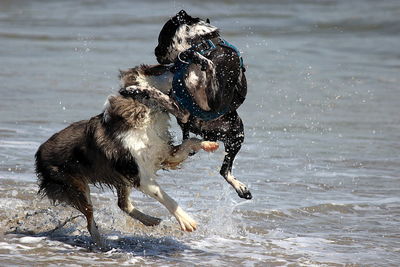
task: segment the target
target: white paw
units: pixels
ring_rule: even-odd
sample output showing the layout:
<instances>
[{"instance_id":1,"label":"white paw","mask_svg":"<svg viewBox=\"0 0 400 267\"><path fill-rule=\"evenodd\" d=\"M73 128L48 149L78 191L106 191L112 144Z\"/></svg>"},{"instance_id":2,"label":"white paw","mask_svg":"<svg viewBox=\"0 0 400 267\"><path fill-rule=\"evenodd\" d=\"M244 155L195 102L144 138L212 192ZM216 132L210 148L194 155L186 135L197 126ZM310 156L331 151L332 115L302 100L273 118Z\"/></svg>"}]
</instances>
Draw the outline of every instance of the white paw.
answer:
<instances>
[{"instance_id":1,"label":"white paw","mask_svg":"<svg viewBox=\"0 0 400 267\"><path fill-rule=\"evenodd\" d=\"M189 219L183 219L185 220L180 219L182 220L178 220L179 223L182 231L191 232L195 231L197 228L197 223L193 219L187 220Z\"/></svg>"},{"instance_id":2,"label":"white paw","mask_svg":"<svg viewBox=\"0 0 400 267\"><path fill-rule=\"evenodd\" d=\"M201 148L205 151L209 152L213 152L217 150L219 148L219 144L215 142L207 141L202 141L201 144Z\"/></svg>"},{"instance_id":3,"label":"white paw","mask_svg":"<svg viewBox=\"0 0 400 267\"><path fill-rule=\"evenodd\" d=\"M192 232L197 229L197 224L195 220L194 220L185 212L179 207L178 207L174 215L175 215L176 218L180 226L182 231L191 232Z\"/></svg>"}]
</instances>

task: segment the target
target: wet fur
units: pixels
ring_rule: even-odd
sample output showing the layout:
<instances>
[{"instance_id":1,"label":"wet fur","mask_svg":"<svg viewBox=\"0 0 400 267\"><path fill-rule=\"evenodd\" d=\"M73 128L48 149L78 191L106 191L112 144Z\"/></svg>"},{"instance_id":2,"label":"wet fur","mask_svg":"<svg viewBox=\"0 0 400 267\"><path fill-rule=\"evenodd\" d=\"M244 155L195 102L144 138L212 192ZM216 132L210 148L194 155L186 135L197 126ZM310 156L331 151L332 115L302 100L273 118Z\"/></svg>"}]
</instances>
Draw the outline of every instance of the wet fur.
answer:
<instances>
[{"instance_id":1,"label":"wet fur","mask_svg":"<svg viewBox=\"0 0 400 267\"><path fill-rule=\"evenodd\" d=\"M150 100L138 101L132 98L119 95L112 95L107 100L104 112L87 120L76 122L57 133L40 146L36 154L36 169L39 185L39 193L55 202L67 203L80 211L86 216L89 231L96 244L102 247L103 243L93 217L93 209L90 198L90 190L88 184L103 185L116 189L118 196L118 206L129 215L147 225L158 225L160 219L144 214L134 207L128 198L133 187L158 200L175 216L182 229L186 231L192 231L196 229L196 223L180 208L178 204L163 191L155 181L155 172L162 168L176 167L181 162L187 158L189 154L202 148L205 142L198 139L189 139L179 146L173 146L171 137L168 130L169 126L169 116L166 110ZM142 66L121 73L121 82L123 86L137 85L142 86L155 83L160 86L169 77L161 77L165 71L161 66L152 67Z\"/></svg>"},{"instance_id":2,"label":"wet fur","mask_svg":"<svg viewBox=\"0 0 400 267\"><path fill-rule=\"evenodd\" d=\"M204 110L219 111L229 106L230 112L212 121L203 121L192 116L188 116L177 109L171 109L175 102L167 93L160 93L157 87L148 86L123 88L121 92L129 94L132 90L144 92L149 98L157 101L176 117L182 129L184 140L189 138L189 132L202 136L206 140L224 142L226 154L220 172L227 182L232 185L240 197L248 199L253 198L247 186L234 177L232 173L233 162L244 140L244 130L243 123L236 110L244 102L247 92L247 84L243 69L240 66L240 60L236 52L230 48L218 45L216 49L206 57L197 53L191 53L192 62L203 62L206 67L203 71L199 63L190 63L188 74L185 80L186 87L193 97L196 103ZM157 60L162 64L167 64L175 62L179 53L183 53L194 44L202 40L218 37L220 34L218 29L209 23L190 16L183 10L166 22L159 35L158 42L155 52ZM174 74L165 69L166 73Z\"/></svg>"}]
</instances>

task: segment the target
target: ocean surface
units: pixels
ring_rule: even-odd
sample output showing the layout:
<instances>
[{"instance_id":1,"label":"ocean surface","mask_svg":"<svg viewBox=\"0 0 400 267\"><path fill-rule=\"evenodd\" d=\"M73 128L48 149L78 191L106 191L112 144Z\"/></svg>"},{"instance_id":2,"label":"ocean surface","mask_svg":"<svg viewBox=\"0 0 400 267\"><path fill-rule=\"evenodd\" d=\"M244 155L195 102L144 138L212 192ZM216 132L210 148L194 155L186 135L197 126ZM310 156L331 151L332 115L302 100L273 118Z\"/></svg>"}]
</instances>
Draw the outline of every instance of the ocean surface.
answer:
<instances>
[{"instance_id":1,"label":"ocean surface","mask_svg":"<svg viewBox=\"0 0 400 267\"><path fill-rule=\"evenodd\" d=\"M315 1L309 0L189 1L1 0L0 9L0 266L126 266L130 265L173 266L400 266L400 1L337 0ZM159 227L146 227L126 216L117 206L115 192L91 188L96 220L111 249L107 252L98 251L91 243L84 219L73 209L62 205L52 206L49 201L38 197L33 156L40 144L72 122L88 118L101 113L107 96L119 90L118 70L145 63L152 64L156 62L153 52L160 30L167 19L183 8L195 17L210 18L212 24L220 28L223 36L242 51L247 72L249 90L247 99L239 110L246 128L246 140L235 162L234 174L249 187L253 195L253 200L242 200L218 173L224 153L222 149L213 154L202 152L189 159L179 171L159 171L159 184L199 222L198 231L191 233L181 233L175 220L158 202L134 190L131 197L140 209L164 220ZM172 118L172 131L180 142L180 131Z\"/></svg>"}]
</instances>

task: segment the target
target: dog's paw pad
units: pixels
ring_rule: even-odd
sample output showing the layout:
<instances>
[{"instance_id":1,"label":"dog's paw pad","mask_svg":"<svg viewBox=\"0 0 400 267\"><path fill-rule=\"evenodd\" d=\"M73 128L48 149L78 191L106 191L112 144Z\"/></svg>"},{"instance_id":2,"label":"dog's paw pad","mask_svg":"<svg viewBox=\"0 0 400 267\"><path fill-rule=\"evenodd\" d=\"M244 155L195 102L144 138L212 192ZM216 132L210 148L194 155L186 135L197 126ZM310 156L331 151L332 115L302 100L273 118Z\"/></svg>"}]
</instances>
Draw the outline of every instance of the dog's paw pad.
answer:
<instances>
[{"instance_id":1,"label":"dog's paw pad","mask_svg":"<svg viewBox=\"0 0 400 267\"><path fill-rule=\"evenodd\" d=\"M206 141L202 141L201 144L201 148L205 151L209 152L213 152L217 150L219 148L219 144L216 142Z\"/></svg>"}]
</instances>

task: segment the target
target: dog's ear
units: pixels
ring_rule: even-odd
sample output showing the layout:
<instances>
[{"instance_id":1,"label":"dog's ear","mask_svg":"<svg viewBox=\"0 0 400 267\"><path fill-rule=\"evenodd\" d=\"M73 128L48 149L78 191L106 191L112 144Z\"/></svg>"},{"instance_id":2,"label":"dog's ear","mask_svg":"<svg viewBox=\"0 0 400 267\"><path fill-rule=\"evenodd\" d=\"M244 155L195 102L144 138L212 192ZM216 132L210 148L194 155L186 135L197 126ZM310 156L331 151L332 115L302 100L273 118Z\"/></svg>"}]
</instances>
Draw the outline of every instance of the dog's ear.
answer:
<instances>
[{"instance_id":1,"label":"dog's ear","mask_svg":"<svg viewBox=\"0 0 400 267\"><path fill-rule=\"evenodd\" d=\"M192 17L191 16L187 14L185 10L181 10L172 18L172 22L176 25L188 24L192 19Z\"/></svg>"},{"instance_id":2,"label":"dog's ear","mask_svg":"<svg viewBox=\"0 0 400 267\"><path fill-rule=\"evenodd\" d=\"M208 17L206 20L206 23L210 24L210 19Z\"/></svg>"},{"instance_id":3,"label":"dog's ear","mask_svg":"<svg viewBox=\"0 0 400 267\"><path fill-rule=\"evenodd\" d=\"M120 79L125 76L128 72L128 71L123 70L119 69L119 77L118 75L119 79Z\"/></svg>"},{"instance_id":4,"label":"dog's ear","mask_svg":"<svg viewBox=\"0 0 400 267\"><path fill-rule=\"evenodd\" d=\"M187 17L188 15L185 10L182 9L182 10L177 13L176 16L179 17L179 16L183 17Z\"/></svg>"}]
</instances>

